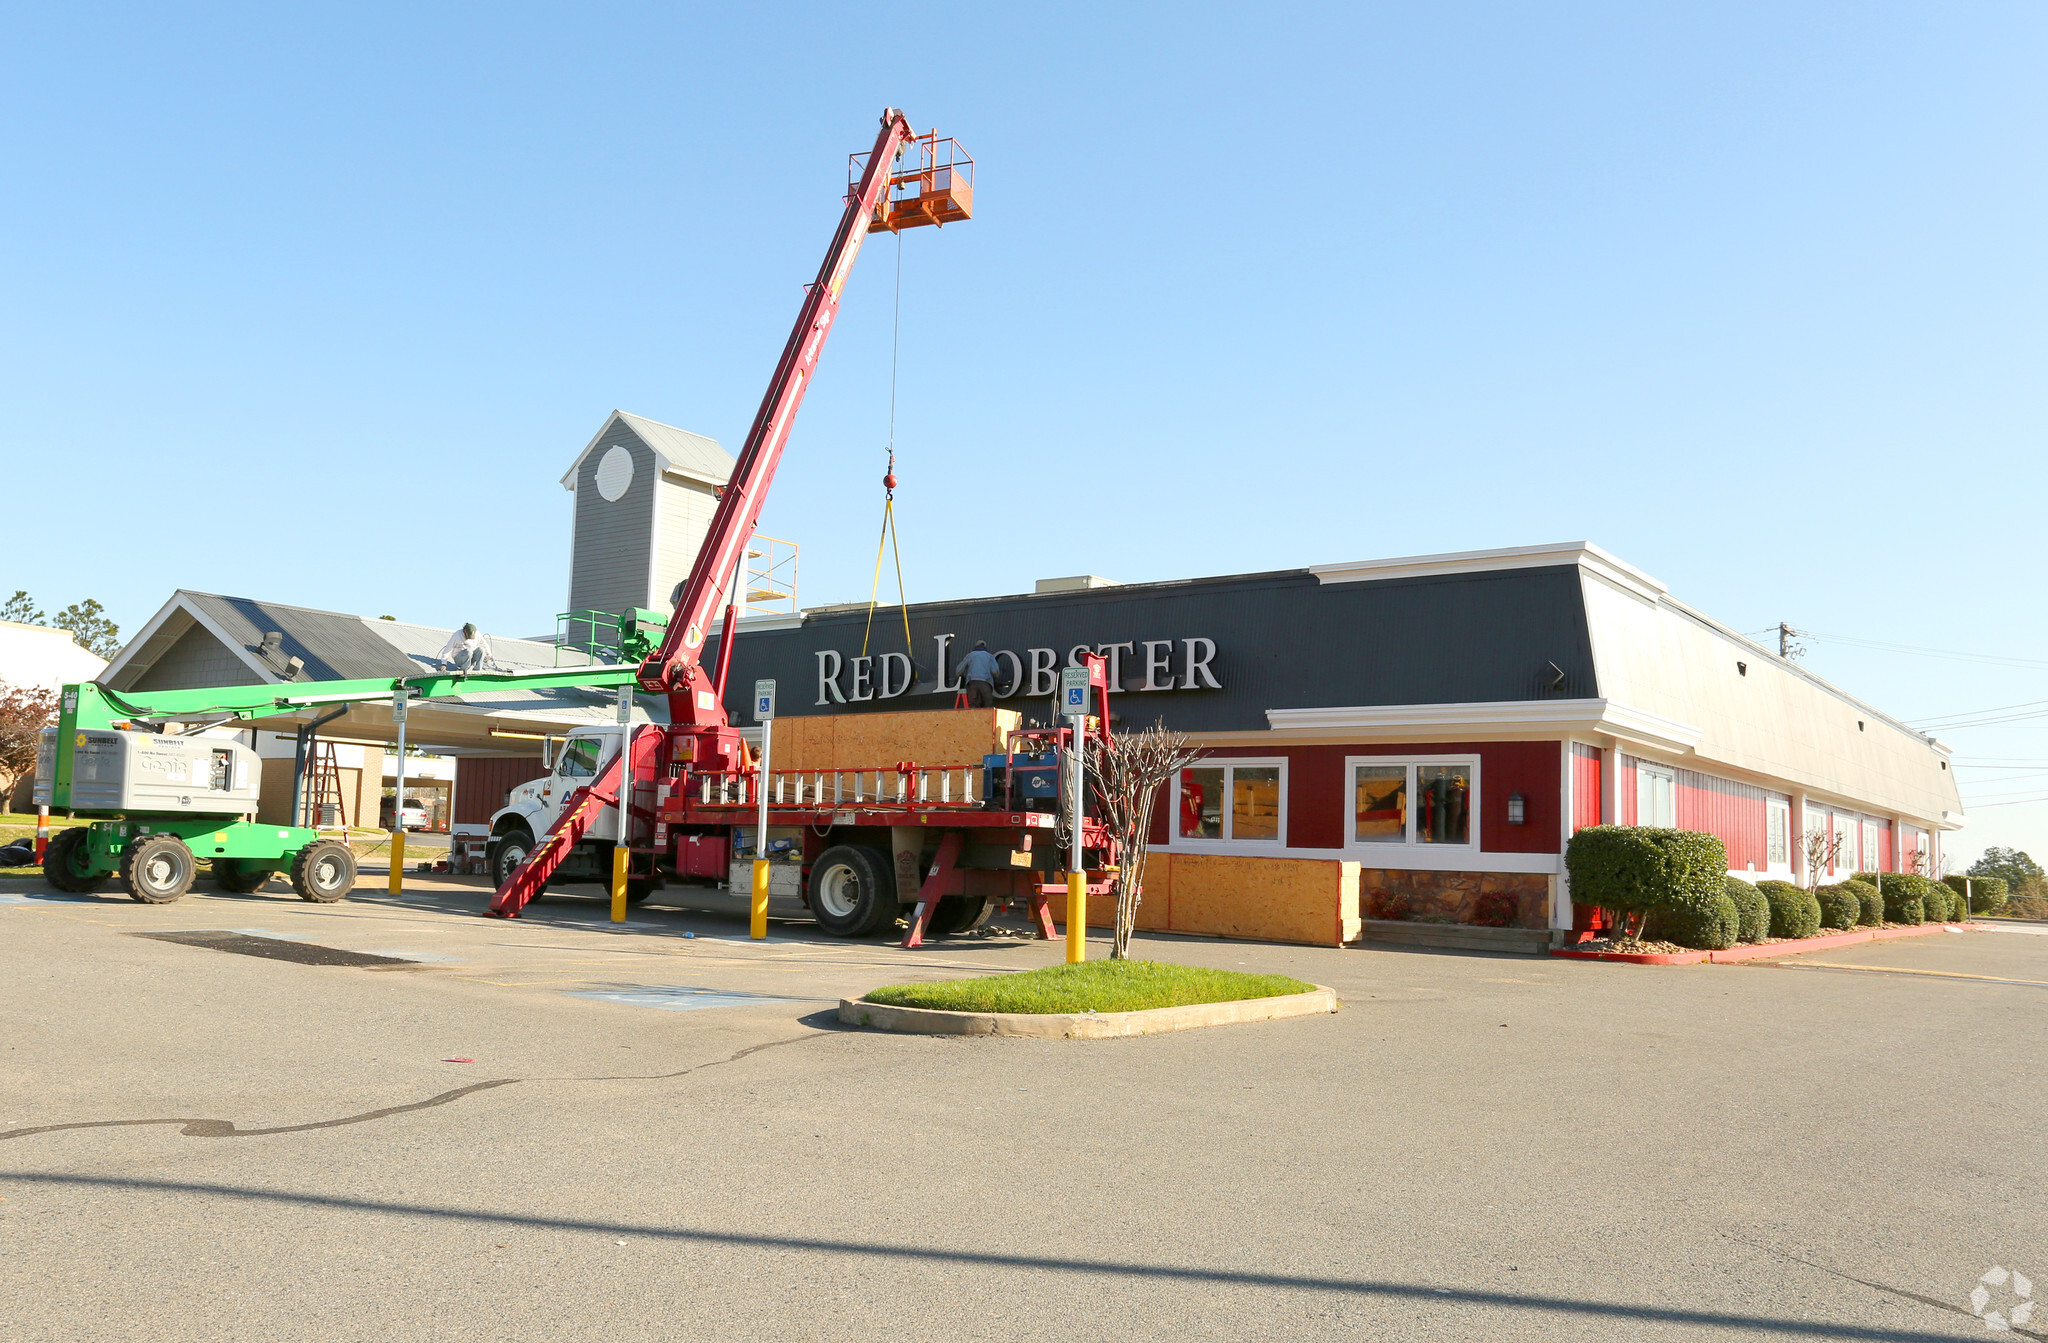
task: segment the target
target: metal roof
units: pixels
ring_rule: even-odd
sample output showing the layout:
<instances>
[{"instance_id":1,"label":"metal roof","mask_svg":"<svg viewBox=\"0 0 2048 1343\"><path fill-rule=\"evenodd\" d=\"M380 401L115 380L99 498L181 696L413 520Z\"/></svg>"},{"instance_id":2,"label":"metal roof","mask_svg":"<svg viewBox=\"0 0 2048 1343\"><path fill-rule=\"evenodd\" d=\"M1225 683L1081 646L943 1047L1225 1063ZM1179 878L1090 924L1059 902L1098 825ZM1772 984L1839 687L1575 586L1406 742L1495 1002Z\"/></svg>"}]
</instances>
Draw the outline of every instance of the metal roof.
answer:
<instances>
[{"instance_id":1,"label":"metal roof","mask_svg":"<svg viewBox=\"0 0 2048 1343\"><path fill-rule=\"evenodd\" d=\"M645 443L658 457L663 471L714 485L724 485L730 478L736 461L714 439L620 410L614 410L583 450L579 453L561 479L562 487L573 491L580 465L605 437L614 423L622 423Z\"/></svg>"}]
</instances>

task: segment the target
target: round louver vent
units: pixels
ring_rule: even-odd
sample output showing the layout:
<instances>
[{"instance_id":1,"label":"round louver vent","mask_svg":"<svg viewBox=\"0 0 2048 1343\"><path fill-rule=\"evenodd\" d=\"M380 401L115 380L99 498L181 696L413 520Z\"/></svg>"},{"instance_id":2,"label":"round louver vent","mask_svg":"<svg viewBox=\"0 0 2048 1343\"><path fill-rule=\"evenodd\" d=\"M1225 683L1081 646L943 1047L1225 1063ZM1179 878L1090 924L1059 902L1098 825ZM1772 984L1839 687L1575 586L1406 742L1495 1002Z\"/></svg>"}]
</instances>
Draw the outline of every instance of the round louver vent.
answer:
<instances>
[{"instance_id":1,"label":"round louver vent","mask_svg":"<svg viewBox=\"0 0 2048 1343\"><path fill-rule=\"evenodd\" d=\"M634 472L632 453L622 446L613 446L602 457L595 473L595 484L602 498L608 502L618 500L630 488Z\"/></svg>"}]
</instances>

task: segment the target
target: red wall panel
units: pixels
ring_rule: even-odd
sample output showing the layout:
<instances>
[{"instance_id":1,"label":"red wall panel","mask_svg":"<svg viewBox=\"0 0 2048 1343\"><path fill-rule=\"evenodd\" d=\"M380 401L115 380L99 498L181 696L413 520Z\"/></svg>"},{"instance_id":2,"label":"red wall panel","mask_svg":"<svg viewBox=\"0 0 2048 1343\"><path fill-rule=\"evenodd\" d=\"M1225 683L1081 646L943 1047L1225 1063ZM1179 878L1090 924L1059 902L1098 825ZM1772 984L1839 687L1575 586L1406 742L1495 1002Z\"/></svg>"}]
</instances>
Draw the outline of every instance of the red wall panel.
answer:
<instances>
[{"instance_id":1,"label":"red wall panel","mask_svg":"<svg viewBox=\"0 0 2048 1343\"><path fill-rule=\"evenodd\" d=\"M1709 833L1723 840L1730 870L1741 871L1751 865L1760 872L1768 867L1768 827L1765 789L1684 769L1676 770L1675 813L1678 828Z\"/></svg>"},{"instance_id":2,"label":"red wall panel","mask_svg":"<svg viewBox=\"0 0 2048 1343\"><path fill-rule=\"evenodd\" d=\"M508 791L517 785L544 776L548 771L539 755L514 757L465 757L458 760L455 783L452 820L456 824L487 824L493 812L504 806Z\"/></svg>"},{"instance_id":3,"label":"red wall panel","mask_svg":"<svg viewBox=\"0 0 2048 1343\"><path fill-rule=\"evenodd\" d=\"M1572 831L1600 824L1601 812L1602 759L1599 748L1574 742L1572 765L1573 818Z\"/></svg>"}]
</instances>

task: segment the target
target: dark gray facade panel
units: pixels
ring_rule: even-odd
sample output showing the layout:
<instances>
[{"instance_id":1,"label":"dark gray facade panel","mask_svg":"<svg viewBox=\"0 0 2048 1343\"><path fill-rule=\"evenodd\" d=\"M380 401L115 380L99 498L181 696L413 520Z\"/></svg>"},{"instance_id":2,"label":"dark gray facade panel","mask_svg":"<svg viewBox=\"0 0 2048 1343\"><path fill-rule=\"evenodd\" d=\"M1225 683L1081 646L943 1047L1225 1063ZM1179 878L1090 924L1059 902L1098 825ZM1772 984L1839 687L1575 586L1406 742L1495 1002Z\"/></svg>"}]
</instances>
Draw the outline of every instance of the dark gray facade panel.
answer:
<instances>
[{"instance_id":1,"label":"dark gray facade panel","mask_svg":"<svg viewBox=\"0 0 2048 1343\"><path fill-rule=\"evenodd\" d=\"M232 650L226 647L204 627L195 623L137 678L123 678L122 690L178 690L261 683L262 679Z\"/></svg>"},{"instance_id":2,"label":"dark gray facade panel","mask_svg":"<svg viewBox=\"0 0 2048 1343\"><path fill-rule=\"evenodd\" d=\"M193 593L188 598L216 624L254 653L269 630L281 633L283 655L300 657L305 665L302 679L329 680L416 675L420 667L370 630L358 617L242 598ZM164 688L151 673L137 688ZM213 681L201 685L243 683Z\"/></svg>"},{"instance_id":3,"label":"dark gray facade panel","mask_svg":"<svg viewBox=\"0 0 2048 1343\"><path fill-rule=\"evenodd\" d=\"M1128 693L1115 708L1125 721L1205 732L1266 729L1266 709L1477 702L1590 697L1598 695L1578 570L1566 566L1325 585L1304 571L911 606L909 614L916 687L896 698L818 705L820 652L835 653L843 670L837 682L848 693L868 622L864 611L811 617L801 628L740 634L727 690L728 711L741 723L754 678L778 680L778 712L786 716L946 707L952 694L937 694L937 636L951 633L948 679L978 638L1025 661L1030 648L1051 648L1062 666L1075 645L1133 644L1122 653L1119 679ZM1144 692L1146 641L1172 664L1159 678L1181 682L1206 649L1188 640L1214 641L1207 666L1220 686ZM897 608L876 610L868 655L905 654L902 616ZM1050 699L1019 693L1001 702L1043 719Z\"/></svg>"},{"instance_id":4,"label":"dark gray facade panel","mask_svg":"<svg viewBox=\"0 0 2048 1343\"><path fill-rule=\"evenodd\" d=\"M654 494L660 469L654 453L624 422L614 422L579 465L575 493L569 609L619 613L633 607L647 605L650 557L653 546ZM624 447L633 457L633 475L626 491L615 501L606 501L596 486L596 472L605 455L615 446Z\"/></svg>"}]
</instances>

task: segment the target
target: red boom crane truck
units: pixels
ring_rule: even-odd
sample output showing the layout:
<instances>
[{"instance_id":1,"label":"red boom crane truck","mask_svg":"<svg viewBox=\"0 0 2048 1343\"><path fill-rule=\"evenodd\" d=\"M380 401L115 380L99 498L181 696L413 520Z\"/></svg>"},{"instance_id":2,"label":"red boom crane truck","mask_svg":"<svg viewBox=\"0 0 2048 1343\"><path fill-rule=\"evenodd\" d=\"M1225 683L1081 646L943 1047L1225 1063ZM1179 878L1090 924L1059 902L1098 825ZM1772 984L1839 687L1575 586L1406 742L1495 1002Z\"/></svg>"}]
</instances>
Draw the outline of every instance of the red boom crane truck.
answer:
<instances>
[{"instance_id":1,"label":"red boom crane truck","mask_svg":"<svg viewBox=\"0 0 2048 1343\"><path fill-rule=\"evenodd\" d=\"M853 769L763 771L723 706L738 614L729 586L755 527L794 419L829 334L849 274L867 233L966 220L972 213L972 162L951 139L914 133L901 111L891 108L868 155L852 157L856 176L829 249L804 301L659 646L639 664L638 688L667 698L669 724L604 730L585 756L590 772L572 787L545 836L522 836L517 858L504 835L494 836L495 916L516 917L567 861L579 875L605 868L595 850L625 848L628 888L641 898L659 884L726 884L765 796L768 832L751 835L755 855L780 847L797 870L797 900L826 931L849 938L885 932L907 918L906 946L917 946L928 932L957 931L980 924L995 903L1024 902L1043 938L1054 936L1048 897L1070 891L1059 875L1073 840L1059 819L1071 772L1046 766L1046 757L1080 751L1086 737L1107 733L1109 685L1103 658L1086 663L1095 713L1064 727L1013 733L999 767L986 762L877 763ZM1110 893L1118 859L1114 838L1093 816L1082 818L1080 841L1089 895ZM707 634L722 603L725 618L712 671L703 663ZM1016 786L1021 772L1039 783L1056 773L1057 788Z\"/></svg>"}]
</instances>

